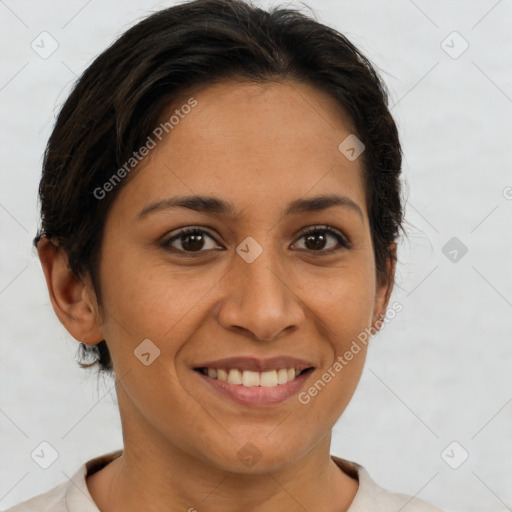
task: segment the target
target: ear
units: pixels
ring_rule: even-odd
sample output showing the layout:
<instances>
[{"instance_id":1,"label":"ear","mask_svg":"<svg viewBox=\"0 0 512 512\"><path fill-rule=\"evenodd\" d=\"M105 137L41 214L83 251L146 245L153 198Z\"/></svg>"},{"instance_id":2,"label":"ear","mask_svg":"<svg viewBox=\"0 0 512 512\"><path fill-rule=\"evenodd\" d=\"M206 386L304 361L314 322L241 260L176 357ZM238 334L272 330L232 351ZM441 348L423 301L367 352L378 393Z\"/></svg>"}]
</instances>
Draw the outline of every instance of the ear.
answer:
<instances>
[{"instance_id":1,"label":"ear","mask_svg":"<svg viewBox=\"0 0 512 512\"><path fill-rule=\"evenodd\" d=\"M396 266L396 255L397 247L396 243L392 243L389 247L392 258L388 258L387 263L387 278L382 282L377 283L373 317L372 328L376 331L380 330L384 317L385 319L386 310L393 288Z\"/></svg>"},{"instance_id":2,"label":"ear","mask_svg":"<svg viewBox=\"0 0 512 512\"><path fill-rule=\"evenodd\" d=\"M102 334L100 318L96 298L90 278L79 278L69 268L67 255L55 240L50 241L46 236L42 236L37 246L38 253L43 269L51 301L55 312L60 321L71 335L77 340L89 345L97 344L104 339Z\"/></svg>"}]
</instances>

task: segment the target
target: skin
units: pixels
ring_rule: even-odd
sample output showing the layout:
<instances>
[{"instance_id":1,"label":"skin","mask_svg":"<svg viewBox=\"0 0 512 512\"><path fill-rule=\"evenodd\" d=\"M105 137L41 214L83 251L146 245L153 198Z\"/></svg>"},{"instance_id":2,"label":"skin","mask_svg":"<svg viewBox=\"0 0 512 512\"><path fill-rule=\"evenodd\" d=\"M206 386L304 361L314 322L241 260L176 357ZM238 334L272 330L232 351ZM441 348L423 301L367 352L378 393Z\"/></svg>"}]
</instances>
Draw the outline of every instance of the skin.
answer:
<instances>
[{"instance_id":1,"label":"skin","mask_svg":"<svg viewBox=\"0 0 512 512\"><path fill-rule=\"evenodd\" d=\"M364 366L365 348L305 406L295 396L276 406L253 408L240 405L202 386L192 369L197 362L237 355L265 358L283 354L310 360L316 368L302 390L306 390L346 352L357 335L374 324L385 311L393 285L394 265L389 262L390 280L378 284L361 172L361 158L349 162L337 147L353 131L350 120L333 100L309 85L290 82L259 84L227 82L195 91L196 107L159 143L119 193L107 217L100 260L101 308L88 276L76 277L67 268L66 254L43 238L38 248L52 303L61 322L76 339L92 345L106 339L113 359L124 440L123 455L86 479L94 501L103 512L141 510L254 511L273 510L346 511L357 492L358 482L342 471L330 458L331 430L353 395ZM217 196L234 205L237 213L233 217L178 208L157 211L137 221L137 213L154 200L194 194ZM286 206L293 200L333 193L347 196L361 208L362 216L344 205L321 211L282 216ZM299 233L302 228L327 224L350 239L350 248L343 247L330 234L318 248ZM158 245L188 225L205 229L203 253L185 252L191 241L186 237L177 238L170 249ZM134 349L147 337L162 351L149 367L134 356ZM264 251L253 263L247 263L235 250L247 236L253 237ZM236 453L250 441L262 456L251 468L241 462Z\"/></svg>"}]
</instances>

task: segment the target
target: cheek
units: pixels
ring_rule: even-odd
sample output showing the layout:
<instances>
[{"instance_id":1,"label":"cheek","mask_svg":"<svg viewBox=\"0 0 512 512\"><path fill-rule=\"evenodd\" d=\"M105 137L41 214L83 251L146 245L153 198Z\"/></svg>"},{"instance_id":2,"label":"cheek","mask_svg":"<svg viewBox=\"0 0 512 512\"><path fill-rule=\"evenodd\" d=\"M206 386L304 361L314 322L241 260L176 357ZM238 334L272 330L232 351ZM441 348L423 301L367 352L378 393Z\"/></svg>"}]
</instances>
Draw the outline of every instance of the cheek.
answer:
<instances>
[{"instance_id":1,"label":"cheek","mask_svg":"<svg viewBox=\"0 0 512 512\"><path fill-rule=\"evenodd\" d=\"M332 275L313 278L304 284L304 299L319 320L319 329L323 329L322 335L329 340L337 352L342 351L347 344L361 332L371 325L375 296L375 281L373 275L363 260L357 265L348 265L342 269L333 269Z\"/></svg>"},{"instance_id":2,"label":"cheek","mask_svg":"<svg viewBox=\"0 0 512 512\"><path fill-rule=\"evenodd\" d=\"M198 316L204 313L205 298L212 292L222 276L219 271L203 270L198 266L183 267L173 267L167 263L151 263L149 258L131 257L128 251L116 250L115 243L104 251L103 261L116 264L104 265L102 277L103 303L105 312L103 330L116 364L121 364L121 360L133 354L133 350L145 339L150 339L163 352L172 357L189 338Z\"/></svg>"},{"instance_id":3,"label":"cheek","mask_svg":"<svg viewBox=\"0 0 512 512\"><path fill-rule=\"evenodd\" d=\"M367 351L365 346L361 345L357 354L351 356L350 362L345 358L344 354L336 357L336 361L327 369L320 374L316 380L306 391L306 399L311 399L312 411L316 412L319 419L323 418L321 422L329 428L333 427L349 404L353 396L359 382L363 369ZM302 398L304 402L304 396Z\"/></svg>"},{"instance_id":4,"label":"cheek","mask_svg":"<svg viewBox=\"0 0 512 512\"><path fill-rule=\"evenodd\" d=\"M371 265L371 257L360 253L358 257L349 261L342 267L334 268L327 278L323 272L302 281L302 298L305 304L312 313L312 320L321 337L328 348L322 367L317 373L316 377L298 400L311 416L320 421L322 417L325 424L333 426L350 401L356 388L363 370L366 357L375 296L375 282Z\"/></svg>"}]
</instances>

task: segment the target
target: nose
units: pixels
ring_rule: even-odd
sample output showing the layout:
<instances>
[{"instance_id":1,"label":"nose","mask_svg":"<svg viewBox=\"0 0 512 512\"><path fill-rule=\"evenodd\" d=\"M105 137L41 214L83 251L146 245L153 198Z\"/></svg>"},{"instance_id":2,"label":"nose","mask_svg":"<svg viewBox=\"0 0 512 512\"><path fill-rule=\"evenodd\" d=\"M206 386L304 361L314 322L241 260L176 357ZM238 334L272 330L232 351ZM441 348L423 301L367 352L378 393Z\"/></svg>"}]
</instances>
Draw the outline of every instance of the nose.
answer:
<instances>
[{"instance_id":1,"label":"nose","mask_svg":"<svg viewBox=\"0 0 512 512\"><path fill-rule=\"evenodd\" d=\"M223 281L224 285L222 298L217 314L217 320L225 328L230 330L243 331L252 338L264 341L270 341L276 339L284 331L290 332L299 328L303 324L305 316L301 301L296 293L291 272L287 271L284 257L269 249L265 248L261 254L251 264L235 253L233 267Z\"/></svg>"}]
</instances>

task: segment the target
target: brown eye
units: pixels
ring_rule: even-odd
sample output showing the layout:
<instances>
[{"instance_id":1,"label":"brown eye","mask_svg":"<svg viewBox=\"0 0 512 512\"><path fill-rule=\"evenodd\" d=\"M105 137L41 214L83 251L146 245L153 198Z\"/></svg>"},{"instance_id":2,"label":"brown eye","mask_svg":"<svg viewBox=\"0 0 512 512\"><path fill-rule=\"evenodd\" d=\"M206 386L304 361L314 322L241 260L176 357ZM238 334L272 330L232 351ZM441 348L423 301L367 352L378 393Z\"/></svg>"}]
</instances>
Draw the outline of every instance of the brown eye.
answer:
<instances>
[{"instance_id":1,"label":"brown eye","mask_svg":"<svg viewBox=\"0 0 512 512\"><path fill-rule=\"evenodd\" d=\"M205 252L219 246L215 243L212 247L205 247L208 239L215 241L207 232L201 229L193 227L194 228L186 228L181 230L175 235L166 239L160 243L161 247L187 253L198 253Z\"/></svg>"},{"instance_id":2,"label":"brown eye","mask_svg":"<svg viewBox=\"0 0 512 512\"><path fill-rule=\"evenodd\" d=\"M310 252L329 253L335 252L341 248L349 248L349 244L345 237L335 230L327 226L322 227L316 227L302 233L301 239L304 239L304 244L305 248L300 250L305 250ZM328 243L330 239L332 243ZM332 242L334 240L334 245Z\"/></svg>"}]
</instances>

